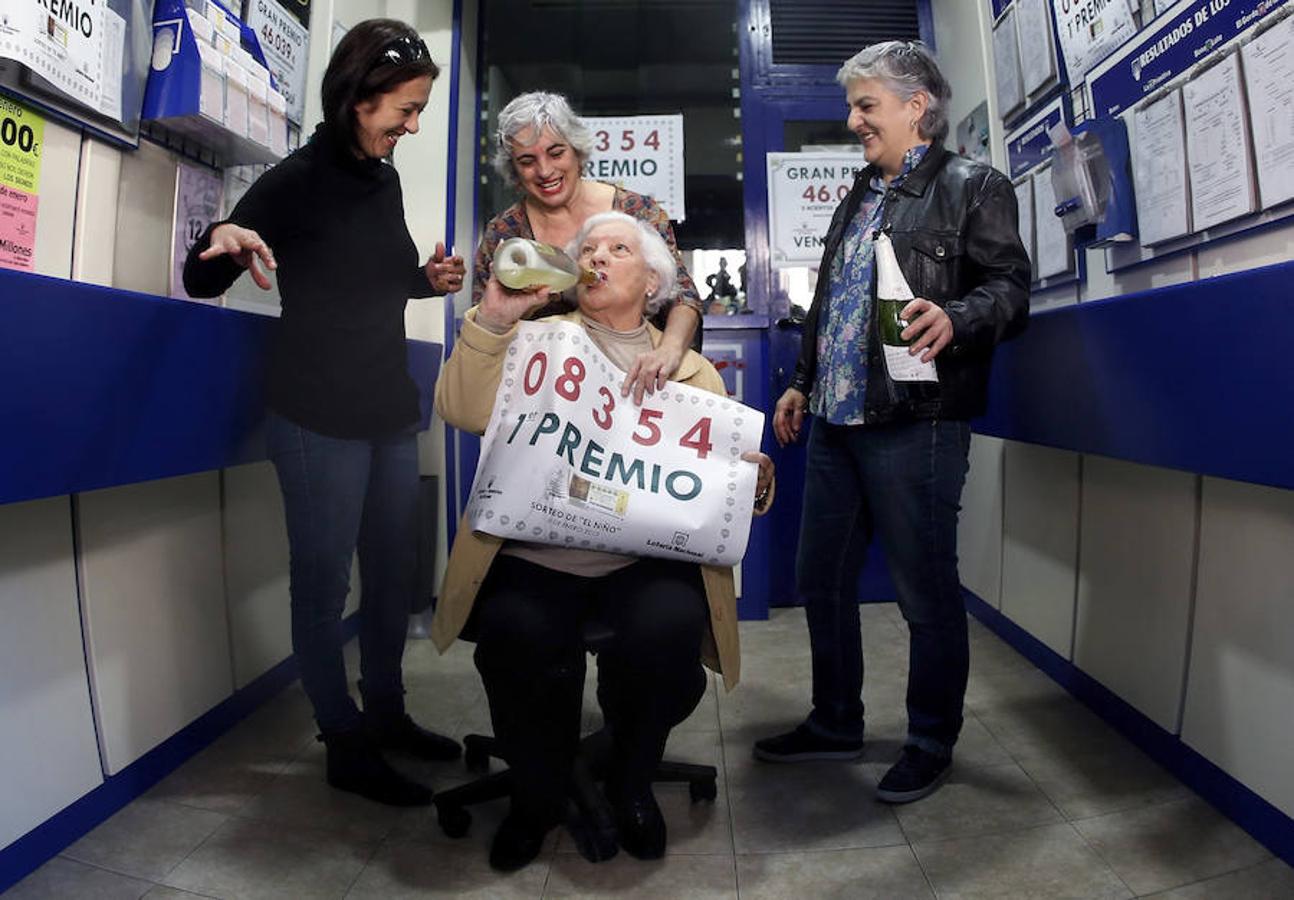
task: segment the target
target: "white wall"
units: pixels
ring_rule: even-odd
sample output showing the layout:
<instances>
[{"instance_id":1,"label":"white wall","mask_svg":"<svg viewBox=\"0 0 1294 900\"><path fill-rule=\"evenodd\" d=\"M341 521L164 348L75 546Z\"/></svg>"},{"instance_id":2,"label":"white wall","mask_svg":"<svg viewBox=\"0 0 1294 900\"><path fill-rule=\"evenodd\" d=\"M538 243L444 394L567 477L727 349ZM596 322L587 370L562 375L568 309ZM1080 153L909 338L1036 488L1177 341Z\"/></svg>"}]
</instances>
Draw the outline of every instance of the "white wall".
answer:
<instances>
[{"instance_id":1,"label":"white wall","mask_svg":"<svg viewBox=\"0 0 1294 900\"><path fill-rule=\"evenodd\" d=\"M287 548L277 485L271 464L258 464L0 508L0 721L0 733L25 735L0 747L0 849L21 836L290 655ZM45 128L36 241L37 273L165 295L168 273L176 155L151 143L127 152L50 121ZM365 18L390 15L416 24L442 68L419 134L403 141L399 162L410 230L425 258L445 234L452 0L315 0L312 17L306 135L319 119L318 85L326 64L334 18L349 26ZM472 243L471 218L475 60L465 53L459 176L459 250ZM443 299L411 303L406 322L410 336L439 342L443 336ZM441 471L443 427L422 439L423 472ZM471 21L464 33L475 36L475 3L469 2ZM359 581L354 578L348 611L356 608Z\"/></svg>"},{"instance_id":2,"label":"white wall","mask_svg":"<svg viewBox=\"0 0 1294 900\"><path fill-rule=\"evenodd\" d=\"M1294 726L1284 711L1294 699L1294 566L1289 549L1294 543L1294 493L1005 441L1003 468L973 464L964 497L961 548L963 582L977 593L994 561L971 554L993 554L993 539L969 533L971 526L1002 520L1000 595L984 597L1018 624L1286 813L1294 814L1294 780L1289 779L1288 748L1294 745ZM1120 272L1106 273L1104 250L1087 251L1087 282L1034 295L1034 313L1061 305L1105 299L1294 259L1294 223ZM953 123L992 92L988 3L932 0L940 62L954 89ZM1004 163L1000 131L994 134L994 162Z\"/></svg>"}]
</instances>

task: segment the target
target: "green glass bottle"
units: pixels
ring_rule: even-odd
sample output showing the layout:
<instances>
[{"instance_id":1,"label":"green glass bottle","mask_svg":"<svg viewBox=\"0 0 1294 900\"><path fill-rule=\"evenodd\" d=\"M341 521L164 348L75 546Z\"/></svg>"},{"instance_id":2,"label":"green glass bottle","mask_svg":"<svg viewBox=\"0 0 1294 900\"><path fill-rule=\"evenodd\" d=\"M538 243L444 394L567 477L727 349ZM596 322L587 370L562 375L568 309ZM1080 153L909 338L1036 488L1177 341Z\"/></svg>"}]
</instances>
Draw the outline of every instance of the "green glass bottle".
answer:
<instances>
[{"instance_id":1,"label":"green glass bottle","mask_svg":"<svg viewBox=\"0 0 1294 900\"><path fill-rule=\"evenodd\" d=\"M910 323L901 317L902 311L915 297L900 267L889 235L882 232L875 239L874 263L876 274L877 333L888 373L897 390L900 400L919 401L931 399L938 396L938 374L934 362L922 362L919 355L915 357L908 352L912 341L900 337Z\"/></svg>"}]
</instances>

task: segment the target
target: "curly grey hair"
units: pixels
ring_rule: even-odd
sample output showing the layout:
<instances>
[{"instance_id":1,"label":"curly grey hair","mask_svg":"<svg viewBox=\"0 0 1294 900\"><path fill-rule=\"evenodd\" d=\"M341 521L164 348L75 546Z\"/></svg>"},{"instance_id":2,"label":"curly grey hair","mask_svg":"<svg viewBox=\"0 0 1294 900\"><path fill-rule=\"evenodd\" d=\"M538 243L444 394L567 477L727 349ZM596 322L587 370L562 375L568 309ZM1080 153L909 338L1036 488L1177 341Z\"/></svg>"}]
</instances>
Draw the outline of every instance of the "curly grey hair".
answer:
<instances>
[{"instance_id":1,"label":"curly grey hair","mask_svg":"<svg viewBox=\"0 0 1294 900\"><path fill-rule=\"evenodd\" d=\"M647 298L645 310L647 315L653 315L673 296L677 273L677 264L666 242L657 230L640 220L619 211L611 211L593 215L586 220L577 235L567 247L567 254L578 260L580 248L591 232L599 226L611 223L627 224L633 227L639 236L639 248L646 264L657 276L657 287Z\"/></svg>"},{"instance_id":2,"label":"curly grey hair","mask_svg":"<svg viewBox=\"0 0 1294 900\"><path fill-rule=\"evenodd\" d=\"M883 80L905 102L919 92L924 92L928 98L927 110L917 125L918 132L922 138L942 146L949 132L947 109L952 97L952 90L927 47L921 41L903 41L893 40L870 45L845 62L837 72L836 79L842 88L859 79L876 78Z\"/></svg>"},{"instance_id":3,"label":"curly grey hair","mask_svg":"<svg viewBox=\"0 0 1294 900\"><path fill-rule=\"evenodd\" d=\"M554 93L536 91L521 94L508 103L499 114L492 163L494 168L505 181L514 187L520 187L512 156L512 142L521 132L530 131L537 137L544 127L548 127L569 145L576 154L582 169L593 148L593 134L580 117L575 114L564 96Z\"/></svg>"}]
</instances>

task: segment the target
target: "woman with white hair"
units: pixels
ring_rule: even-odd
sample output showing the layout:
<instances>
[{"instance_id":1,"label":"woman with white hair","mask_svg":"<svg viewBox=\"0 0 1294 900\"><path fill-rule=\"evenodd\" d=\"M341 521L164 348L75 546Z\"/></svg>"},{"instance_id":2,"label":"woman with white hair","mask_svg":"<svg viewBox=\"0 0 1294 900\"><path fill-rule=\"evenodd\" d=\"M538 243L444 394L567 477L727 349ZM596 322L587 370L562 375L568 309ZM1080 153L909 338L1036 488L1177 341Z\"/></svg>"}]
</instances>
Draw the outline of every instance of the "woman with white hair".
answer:
<instances>
[{"instance_id":1,"label":"woman with white hair","mask_svg":"<svg viewBox=\"0 0 1294 900\"><path fill-rule=\"evenodd\" d=\"M848 126L861 140L867 164L838 208L826 236L815 297L806 318L800 357L791 383L776 405L773 428L781 445L798 440L806 411L816 417L808 441L803 520L796 563L798 591L804 599L813 660L812 709L805 721L790 732L755 742L755 757L772 762L859 758L863 750L863 666L857 586L867 542L879 535L910 633L907 736L900 758L878 784L878 799L894 803L910 802L934 792L946 776L962 722L969 661L968 633L957 568L956 542L960 497L968 465L969 420L985 411L988 374L995 344L1022 331L1028 316L1030 262L1018 236L1015 194L1004 174L944 150L951 89L927 49L918 42L892 41L869 46L844 64L836 77L848 99ZM938 382L915 383L894 378L880 344L873 236L879 231L889 235L901 270L915 297L898 313L911 356L934 364Z\"/></svg>"},{"instance_id":2,"label":"woman with white hair","mask_svg":"<svg viewBox=\"0 0 1294 900\"><path fill-rule=\"evenodd\" d=\"M497 246L509 237L527 237L558 247L567 246L591 215L618 210L644 222L661 234L674 260L675 276L672 287L662 298L661 308L652 310L652 321L665 335L658 346L644 352L630 365L622 393L634 392L635 403L641 403L643 394L662 388L681 363L685 352L693 343L704 307L695 285L681 260L668 214L653 198L584 176L583 168L594 148L594 134L574 112L563 95L539 91L521 94L506 105L499 116L492 164L500 176L523 195L521 200L488 221L474 261L473 301L479 304L490 276L490 265ZM538 311L538 316L562 311L560 301Z\"/></svg>"},{"instance_id":3,"label":"woman with white hair","mask_svg":"<svg viewBox=\"0 0 1294 900\"><path fill-rule=\"evenodd\" d=\"M509 540L460 528L452 550L433 625L433 639L445 650L468 624L477 642L475 660L485 685L495 731L512 775L512 809L493 840L490 864L505 871L529 864L564 811L567 787L579 741L585 666L581 625L591 618L609 623L616 635L613 644L600 652L598 697L612 737L613 759L605 788L614 813L621 847L638 858L658 858L665 851L666 829L650 785L670 730L692 712L707 687L701 663L721 672L729 689L737 682L739 659L732 568ZM556 318L581 325L596 345L622 370L661 341L661 333L645 320L644 314L667 297L676 271L668 248L655 229L620 212L591 216L571 245L572 256L604 278L578 289L578 308ZM460 336L437 384L436 408L449 424L480 434L487 428L508 349L526 312L548 301L546 291L512 293L491 278L477 307L468 311ZM676 381L724 395L723 381L710 362L689 349L675 372ZM755 513L766 511L773 497L772 462L762 453L747 453L744 458L760 463Z\"/></svg>"}]
</instances>

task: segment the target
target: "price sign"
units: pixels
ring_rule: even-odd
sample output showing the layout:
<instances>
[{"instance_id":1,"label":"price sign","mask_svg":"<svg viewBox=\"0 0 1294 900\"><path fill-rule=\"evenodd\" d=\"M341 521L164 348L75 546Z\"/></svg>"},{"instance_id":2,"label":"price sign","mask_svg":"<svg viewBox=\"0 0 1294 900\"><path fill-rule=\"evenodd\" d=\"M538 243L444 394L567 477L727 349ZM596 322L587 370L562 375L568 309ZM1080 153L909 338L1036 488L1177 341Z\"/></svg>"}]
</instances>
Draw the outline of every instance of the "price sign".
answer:
<instances>
[{"instance_id":1,"label":"price sign","mask_svg":"<svg viewBox=\"0 0 1294 900\"><path fill-rule=\"evenodd\" d=\"M683 135L683 115L628 117L585 117L584 121L593 132L593 148L584 168L584 176L623 186L640 194L649 195L663 206L672 220L682 222L685 217Z\"/></svg>"},{"instance_id":2,"label":"price sign","mask_svg":"<svg viewBox=\"0 0 1294 900\"><path fill-rule=\"evenodd\" d=\"M41 146L45 120L25 106L0 96L0 267L30 270L34 268L35 234L37 217Z\"/></svg>"},{"instance_id":3,"label":"price sign","mask_svg":"<svg viewBox=\"0 0 1294 900\"><path fill-rule=\"evenodd\" d=\"M834 211L849 193L858 171L866 167L866 161L861 153L835 154L811 153L768 153L767 158L771 263L775 268L817 265L821 260L822 248Z\"/></svg>"},{"instance_id":4,"label":"price sign","mask_svg":"<svg viewBox=\"0 0 1294 900\"><path fill-rule=\"evenodd\" d=\"M248 9L248 25L255 31L279 91L284 95L287 117L296 124L301 124L304 114L306 73L308 57L308 31L275 0L252 0Z\"/></svg>"},{"instance_id":5,"label":"price sign","mask_svg":"<svg viewBox=\"0 0 1294 900\"><path fill-rule=\"evenodd\" d=\"M598 349L580 326L567 322L522 322L507 353L466 514L472 529L517 540L643 556L662 557L712 565L734 565L743 557L748 540L758 466L740 459L742 452L759 449L764 414L721 395L672 382L638 407L619 395L623 373Z\"/></svg>"}]
</instances>

